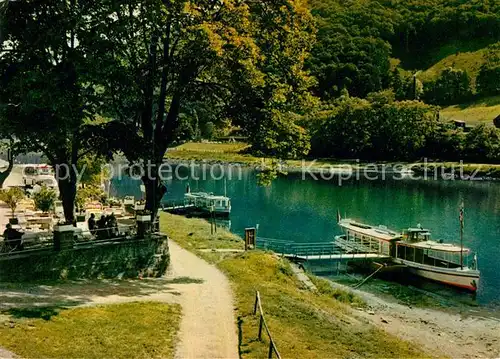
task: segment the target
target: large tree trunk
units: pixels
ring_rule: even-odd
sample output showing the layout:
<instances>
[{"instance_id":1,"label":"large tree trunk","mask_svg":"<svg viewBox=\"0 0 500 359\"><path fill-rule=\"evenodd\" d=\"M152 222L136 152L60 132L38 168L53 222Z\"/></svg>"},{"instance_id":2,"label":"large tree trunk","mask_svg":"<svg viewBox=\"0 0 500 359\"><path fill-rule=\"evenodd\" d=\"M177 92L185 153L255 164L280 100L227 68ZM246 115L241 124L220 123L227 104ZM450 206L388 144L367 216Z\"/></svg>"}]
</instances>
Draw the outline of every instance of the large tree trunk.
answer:
<instances>
[{"instance_id":1,"label":"large tree trunk","mask_svg":"<svg viewBox=\"0 0 500 359\"><path fill-rule=\"evenodd\" d=\"M8 158L9 163L8 167L5 171L1 172L0 173L0 189L3 188L3 185L6 179L8 178L12 171L14 163L14 159L13 156L9 156L9 160Z\"/></svg>"},{"instance_id":2,"label":"large tree trunk","mask_svg":"<svg viewBox=\"0 0 500 359\"><path fill-rule=\"evenodd\" d=\"M62 178L58 180L60 195L62 201L65 219L67 223L73 223L75 219L75 215L74 210L75 210L76 186L76 177L73 173L69 178Z\"/></svg>"},{"instance_id":3,"label":"large tree trunk","mask_svg":"<svg viewBox=\"0 0 500 359\"><path fill-rule=\"evenodd\" d=\"M160 206L161 200L165 194L167 190L165 185L161 181L158 170L160 164L156 164L156 166L152 169L150 174L146 174L142 179L143 183L145 187L146 195L146 200L145 209L151 213L151 216L153 223L156 219L157 213Z\"/></svg>"}]
</instances>

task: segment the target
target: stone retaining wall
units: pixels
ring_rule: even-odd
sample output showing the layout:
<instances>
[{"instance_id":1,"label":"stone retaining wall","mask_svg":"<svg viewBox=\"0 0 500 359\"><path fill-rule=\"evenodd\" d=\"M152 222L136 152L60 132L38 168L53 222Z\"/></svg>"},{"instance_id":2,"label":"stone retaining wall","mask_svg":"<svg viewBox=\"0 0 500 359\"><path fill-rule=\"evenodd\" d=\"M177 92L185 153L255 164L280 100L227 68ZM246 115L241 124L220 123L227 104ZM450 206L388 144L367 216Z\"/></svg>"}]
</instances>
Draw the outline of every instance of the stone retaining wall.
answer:
<instances>
[{"instance_id":1,"label":"stone retaining wall","mask_svg":"<svg viewBox=\"0 0 500 359\"><path fill-rule=\"evenodd\" d=\"M163 236L154 236L147 239L127 239L100 243L78 244L75 248L56 251L52 247L24 253L19 252L8 257L0 257L0 282L17 282L43 280L102 278L115 278L119 277L132 278L140 276L147 277L160 277L165 273L170 261L168 245L168 239Z\"/></svg>"}]
</instances>

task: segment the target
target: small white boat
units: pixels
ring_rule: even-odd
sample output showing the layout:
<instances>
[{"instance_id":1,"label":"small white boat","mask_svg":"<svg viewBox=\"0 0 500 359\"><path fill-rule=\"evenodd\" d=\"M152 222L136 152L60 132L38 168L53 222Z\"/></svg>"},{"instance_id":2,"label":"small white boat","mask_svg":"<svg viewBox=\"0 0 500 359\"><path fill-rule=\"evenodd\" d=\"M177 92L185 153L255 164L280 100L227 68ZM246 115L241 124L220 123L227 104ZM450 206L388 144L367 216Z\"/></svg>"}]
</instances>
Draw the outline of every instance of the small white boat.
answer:
<instances>
[{"instance_id":1,"label":"small white boat","mask_svg":"<svg viewBox=\"0 0 500 359\"><path fill-rule=\"evenodd\" d=\"M390 230L383 226L371 226L348 219L339 220L339 225L346 233L341 239L354 246L365 250L386 255L395 263L404 265L415 275L449 285L469 290L475 292L479 287L480 273L477 267L477 258L474 254L471 261L471 253L469 249L447 243L439 242L430 240L430 232L419 225L417 228L410 228L402 234Z\"/></svg>"},{"instance_id":2,"label":"small white boat","mask_svg":"<svg viewBox=\"0 0 500 359\"><path fill-rule=\"evenodd\" d=\"M198 209L208 214L213 214L220 217L228 217L231 212L231 202L230 197L213 195L212 193L199 192L193 193L189 192L184 195L184 198L186 205L193 205Z\"/></svg>"}]
</instances>

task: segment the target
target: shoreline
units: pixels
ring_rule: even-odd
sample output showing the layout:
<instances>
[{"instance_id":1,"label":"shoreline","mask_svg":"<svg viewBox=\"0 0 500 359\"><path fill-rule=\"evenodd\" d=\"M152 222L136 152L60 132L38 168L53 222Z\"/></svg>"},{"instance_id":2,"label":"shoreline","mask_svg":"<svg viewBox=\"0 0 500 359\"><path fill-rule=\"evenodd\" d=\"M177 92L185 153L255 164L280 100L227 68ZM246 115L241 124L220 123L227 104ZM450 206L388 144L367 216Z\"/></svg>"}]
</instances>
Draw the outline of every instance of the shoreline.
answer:
<instances>
[{"instance_id":1,"label":"shoreline","mask_svg":"<svg viewBox=\"0 0 500 359\"><path fill-rule=\"evenodd\" d=\"M472 358L486 358L497 357L500 353L500 339L497 334L500 330L500 320L494 317L483 317L468 313L442 310L430 307L416 307L403 304L397 300L391 300L381 295L368 291L357 289L329 280L333 288L337 288L348 291L362 298L367 303L367 308L356 308L356 314L362 319L373 324L389 333L411 342L420 344L428 352L440 352L451 357Z\"/></svg>"},{"instance_id":2,"label":"shoreline","mask_svg":"<svg viewBox=\"0 0 500 359\"><path fill-rule=\"evenodd\" d=\"M354 177L379 175L386 176L400 176L396 179L433 180L454 180L470 182L476 181L480 182L489 181L495 182L500 180L500 165L467 163L439 162L418 163L388 162L363 163L359 162L328 162L324 160L311 161L307 160L290 160L278 165L277 172L282 175L299 174L325 176L328 180L335 176L349 176L346 180ZM271 168L272 160L265 158L253 158L247 161L238 160L234 161L213 158L209 155L203 158L198 156L176 157L165 157L163 161L177 165L189 165L193 163L209 165L238 166L255 170L260 172Z\"/></svg>"},{"instance_id":3,"label":"shoreline","mask_svg":"<svg viewBox=\"0 0 500 359\"><path fill-rule=\"evenodd\" d=\"M173 238L181 239L181 245L222 268L231 280L237 301L238 315L243 319L243 343L248 350L247 330L253 333L258 325L258 321L249 326L245 310L254 299L247 289L250 286L260 289L266 304L272 308L284 308L294 315L273 315L275 310L269 310L267 314L271 321L271 328L281 351L288 350L286 343L294 347L295 356L304 346L311 355L311 348L320 348L333 343L349 348L350 353L360 353L364 356L379 356L383 353L391 353L397 357L415 357L419 355L396 351L397 341L409 347L422 349L421 357L492 358L500 355L500 319L481 317L472 313L460 313L410 305L386 296L357 289L320 277L306 273L316 290L305 284L293 269L287 270L287 262L273 252L252 251L232 254L220 250L220 248L242 248L242 238L223 230L216 235L228 235L232 240L225 243L203 235L200 231L208 231L208 225L195 219L181 219L177 216L163 215L163 226L169 226ZM317 317L328 324L340 319L338 330L343 331L341 336L330 335L301 338L294 334L287 343L287 331L281 330L277 325L288 317L292 319L285 321L287 328L302 325L302 332L309 333L305 329L318 328L314 321ZM391 343L377 351L370 346L370 351L359 344L360 340L375 340L380 343L379 331L384 333L385 338L392 338ZM306 320L302 314L306 308L298 307L314 299L314 312L308 312ZM318 357L325 356L326 352L319 349L314 354ZM281 292L277 289L286 285L287 290ZM334 333L337 327L332 327L328 333ZM273 304L273 294L279 301ZM259 276L255 275L256 268L260 269ZM320 346L312 345L316 339Z\"/></svg>"}]
</instances>

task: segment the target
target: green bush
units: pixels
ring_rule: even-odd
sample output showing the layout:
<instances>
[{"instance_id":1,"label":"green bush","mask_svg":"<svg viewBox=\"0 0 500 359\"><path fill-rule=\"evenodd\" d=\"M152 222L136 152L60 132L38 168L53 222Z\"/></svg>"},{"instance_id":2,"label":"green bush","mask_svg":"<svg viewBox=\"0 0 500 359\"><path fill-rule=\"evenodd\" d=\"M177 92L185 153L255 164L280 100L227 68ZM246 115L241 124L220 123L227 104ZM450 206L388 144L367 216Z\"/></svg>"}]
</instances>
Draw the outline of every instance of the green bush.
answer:
<instances>
[{"instance_id":1,"label":"green bush","mask_svg":"<svg viewBox=\"0 0 500 359\"><path fill-rule=\"evenodd\" d=\"M35 207L45 213L51 211L54 207L55 202L57 198L57 195L55 191L45 186L43 186L40 191L34 194L33 198L35 203Z\"/></svg>"},{"instance_id":2,"label":"green bush","mask_svg":"<svg viewBox=\"0 0 500 359\"><path fill-rule=\"evenodd\" d=\"M85 186L77 190L77 194L76 196L75 203L78 208L83 208L87 201L98 201L102 203L106 202L106 195L104 191L100 188L96 186Z\"/></svg>"},{"instance_id":3,"label":"green bush","mask_svg":"<svg viewBox=\"0 0 500 359\"><path fill-rule=\"evenodd\" d=\"M11 210L12 214L12 216L14 216L16 208L17 208L18 204L21 200L25 198L25 194L24 194L23 190L17 187L10 187L12 188L0 190L0 201L2 201L8 205Z\"/></svg>"},{"instance_id":4,"label":"green bush","mask_svg":"<svg viewBox=\"0 0 500 359\"><path fill-rule=\"evenodd\" d=\"M482 125L476 127L467 134L465 141L465 155L468 160L474 162L487 162L500 163L500 130L493 127L482 124Z\"/></svg>"},{"instance_id":5,"label":"green bush","mask_svg":"<svg viewBox=\"0 0 500 359\"><path fill-rule=\"evenodd\" d=\"M481 68L477 80L477 92L483 96L495 96L500 94L500 65L492 66L488 64L484 64Z\"/></svg>"}]
</instances>

